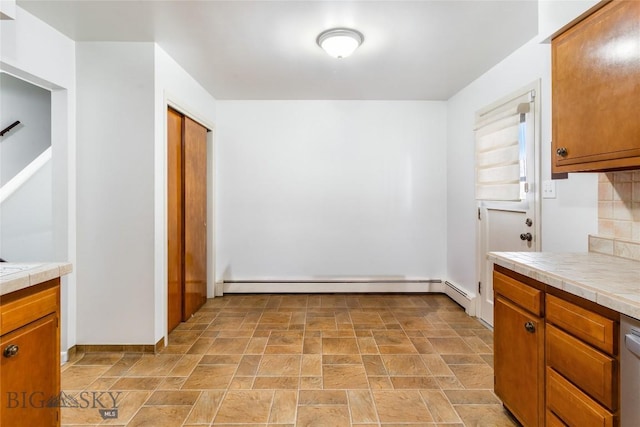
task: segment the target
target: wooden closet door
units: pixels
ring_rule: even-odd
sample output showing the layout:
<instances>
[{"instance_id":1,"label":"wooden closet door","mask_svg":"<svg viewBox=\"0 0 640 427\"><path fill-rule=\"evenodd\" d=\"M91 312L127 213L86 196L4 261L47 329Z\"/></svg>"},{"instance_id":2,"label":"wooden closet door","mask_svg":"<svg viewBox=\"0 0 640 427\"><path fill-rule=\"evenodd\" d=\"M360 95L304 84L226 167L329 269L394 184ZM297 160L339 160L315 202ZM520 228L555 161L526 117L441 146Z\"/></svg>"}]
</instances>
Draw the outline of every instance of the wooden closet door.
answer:
<instances>
[{"instance_id":1,"label":"wooden closet door","mask_svg":"<svg viewBox=\"0 0 640 427\"><path fill-rule=\"evenodd\" d=\"M207 240L206 216L207 212L207 152L206 141L207 129L189 118L184 116L183 164L184 204L184 269L183 320L186 320L206 302L207 282L206 252Z\"/></svg>"},{"instance_id":2,"label":"wooden closet door","mask_svg":"<svg viewBox=\"0 0 640 427\"><path fill-rule=\"evenodd\" d=\"M182 202L183 198L182 179L182 115L169 108L167 118L168 144L167 170L168 178L168 277L168 332L172 331L182 320L183 316L183 215Z\"/></svg>"}]
</instances>

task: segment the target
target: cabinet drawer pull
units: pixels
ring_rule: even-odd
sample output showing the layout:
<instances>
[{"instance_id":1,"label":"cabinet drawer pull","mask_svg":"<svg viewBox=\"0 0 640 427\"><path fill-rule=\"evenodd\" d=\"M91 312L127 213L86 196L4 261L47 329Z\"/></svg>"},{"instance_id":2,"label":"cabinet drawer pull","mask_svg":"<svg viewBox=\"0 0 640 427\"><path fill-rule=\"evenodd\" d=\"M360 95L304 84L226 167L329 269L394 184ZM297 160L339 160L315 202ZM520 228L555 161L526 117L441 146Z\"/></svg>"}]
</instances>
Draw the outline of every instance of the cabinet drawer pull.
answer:
<instances>
[{"instance_id":1,"label":"cabinet drawer pull","mask_svg":"<svg viewBox=\"0 0 640 427\"><path fill-rule=\"evenodd\" d=\"M566 148L565 147L561 147L557 149L556 152L558 156L565 157L568 155L568 152Z\"/></svg>"},{"instance_id":2,"label":"cabinet drawer pull","mask_svg":"<svg viewBox=\"0 0 640 427\"><path fill-rule=\"evenodd\" d=\"M527 331L527 332L534 333L536 330L535 324L533 322L529 321L527 322L526 322L524 326Z\"/></svg>"},{"instance_id":3,"label":"cabinet drawer pull","mask_svg":"<svg viewBox=\"0 0 640 427\"><path fill-rule=\"evenodd\" d=\"M3 352L4 357L9 358L16 356L18 353L19 349L18 345L11 344L6 347Z\"/></svg>"}]
</instances>

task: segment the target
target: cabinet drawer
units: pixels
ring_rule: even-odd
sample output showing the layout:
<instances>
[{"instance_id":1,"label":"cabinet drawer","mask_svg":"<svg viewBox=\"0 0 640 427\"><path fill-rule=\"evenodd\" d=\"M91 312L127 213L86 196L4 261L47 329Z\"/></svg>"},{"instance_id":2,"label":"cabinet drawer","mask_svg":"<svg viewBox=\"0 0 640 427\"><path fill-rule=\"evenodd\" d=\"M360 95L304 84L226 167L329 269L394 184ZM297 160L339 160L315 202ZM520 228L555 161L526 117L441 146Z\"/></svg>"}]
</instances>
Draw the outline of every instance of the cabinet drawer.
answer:
<instances>
[{"instance_id":1,"label":"cabinet drawer","mask_svg":"<svg viewBox=\"0 0 640 427\"><path fill-rule=\"evenodd\" d=\"M546 329L546 357L547 365L561 374L589 395L612 411L617 410L617 361L610 357L594 349L588 345L555 327L549 324Z\"/></svg>"},{"instance_id":2,"label":"cabinet drawer","mask_svg":"<svg viewBox=\"0 0 640 427\"><path fill-rule=\"evenodd\" d=\"M552 412L548 409L546 412L546 427L567 427L567 425Z\"/></svg>"},{"instance_id":3,"label":"cabinet drawer","mask_svg":"<svg viewBox=\"0 0 640 427\"><path fill-rule=\"evenodd\" d=\"M590 427L613 427L615 419L612 413L608 411L565 379L555 371L548 367L547 370L547 383L546 387L547 393L547 409L551 411L566 424L571 426Z\"/></svg>"},{"instance_id":4,"label":"cabinet drawer","mask_svg":"<svg viewBox=\"0 0 640 427\"><path fill-rule=\"evenodd\" d=\"M541 316L543 307L543 292L497 271L493 272L493 288L495 292L501 295L537 316Z\"/></svg>"},{"instance_id":5,"label":"cabinet drawer","mask_svg":"<svg viewBox=\"0 0 640 427\"><path fill-rule=\"evenodd\" d=\"M551 295L546 295L546 310L547 322L552 323L558 326L573 335L601 350L611 355L617 354L615 346L616 328L616 322L601 315L564 300Z\"/></svg>"},{"instance_id":6,"label":"cabinet drawer","mask_svg":"<svg viewBox=\"0 0 640 427\"><path fill-rule=\"evenodd\" d=\"M26 289L24 293L20 293L19 298L14 299L12 294L3 297L0 309L0 330L5 334L36 320L41 318L49 314L57 312L59 301L59 286L51 286L48 281L44 288L38 287Z\"/></svg>"}]
</instances>

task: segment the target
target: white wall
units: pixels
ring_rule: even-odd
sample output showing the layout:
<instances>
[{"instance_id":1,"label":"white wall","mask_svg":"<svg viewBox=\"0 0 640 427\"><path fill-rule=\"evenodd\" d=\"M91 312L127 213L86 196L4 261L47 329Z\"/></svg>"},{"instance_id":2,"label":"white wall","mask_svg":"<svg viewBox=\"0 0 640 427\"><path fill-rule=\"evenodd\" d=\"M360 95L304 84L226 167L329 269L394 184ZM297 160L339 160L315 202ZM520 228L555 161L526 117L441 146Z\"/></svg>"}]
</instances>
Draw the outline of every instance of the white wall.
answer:
<instances>
[{"instance_id":1,"label":"white wall","mask_svg":"<svg viewBox=\"0 0 640 427\"><path fill-rule=\"evenodd\" d=\"M76 46L77 74L77 156L78 203L77 210L78 286L78 344L154 344L154 169L154 43L78 42Z\"/></svg>"},{"instance_id":2,"label":"white wall","mask_svg":"<svg viewBox=\"0 0 640 427\"><path fill-rule=\"evenodd\" d=\"M536 80L541 79L541 180L550 180L551 128L550 45L532 40L450 99L448 105L447 181L449 186L447 206L448 215L447 234L448 243L447 258L448 277L453 282L471 291L475 291L477 281L475 269L476 252L475 243L476 209L474 189L474 115L476 111ZM597 231L597 174L570 174L568 180L557 180L557 199L542 199L541 240L543 251L586 251L588 247L587 234Z\"/></svg>"},{"instance_id":3,"label":"white wall","mask_svg":"<svg viewBox=\"0 0 640 427\"><path fill-rule=\"evenodd\" d=\"M0 130L17 121L21 122L0 139L0 185L3 185L12 178L51 145L51 92L47 90L5 73L0 73Z\"/></svg>"},{"instance_id":4,"label":"white wall","mask_svg":"<svg viewBox=\"0 0 640 427\"><path fill-rule=\"evenodd\" d=\"M166 334L167 315L166 254L166 113L167 102L212 128L215 117L215 100L171 58L154 43L102 42L78 42L77 47L78 79L78 278L85 285L78 290L78 343L83 344L154 344ZM213 251L211 251L210 271L213 276ZM213 297L213 279L209 293ZM214 150L210 147L211 164Z\"/></svg>"},{"instance_id":5,"label":"white wall","mask_svg":"<svg viewBox=\"0 0 640 427\"><path fill-rule=\"evenodd\" d=\"M75 42L58 32L19 7L15 7L15 20L0 20L0 69L51 91L51 101L52 191L53 231L54 258L44 261L68 261L76 265L75 186L75 52ZM64 352L76 343L76 276L75 272L62 278L61 305L61 347Z\"/></svg>"},{"instance_id":6,"label":"white wall","mask_svg":"<svg viewBox=\"0 0 640 427\"><path fill-rule=\"evenodd\" d=\"M444 102L330 101L218 101L217 174L217 276L226 280L295 279L360 277L369 278L394 276L406 278L439 279L445 274L446 221L445 106Z\"/></svg>"},{"instance_id":7,"label":"white wall","mask_svg":"<svg viewBox=\"0 0 640 427\"><path fill-rule=\"evenodd\" d=\"M51 145L51 92L5 73L0 73L0 128L19 120L20 124L4 135L1 140L0 149L0 185L4 185ZM52 165L49 163L1 204L0 209L0 257L16 262L51 260L55 258L53 242Z\"/></svg>"},{"instance_id":8,"label":"white wall","mask_svg":"<svg viewBox=\"0 0 640 427\"><path fill-rule=\"evenodd\" d=\"M16 15L16 0L0 0L0 19L15 19Z\"/></svg>"},{"instance_id":9,"label":"white wall","mask_svg":"<svg viewBox=\"0 0 640 427\"><path fill-rule=\"evenodd\" d=\"M48 161L44 166L17 190L3 202L0 208L0 241L1 257L7 261L16 262L39 262L54 259L53 232L52 175L52 162Z\"/></svg>"},{"instance_id":10,"label":"white wall","mask_svg":"<svg viewBox=\"0 0 640 427\"><path fill-rule=\"evenodd\" d=\"M167 231L167 181L166 170L167 148L166 117L168 104L212 130L208 135L208 225L208 297L214 297L215 269L214 233L215 229L214 206L215 189L214 174L214 159L215 149L214 144L216 109L215 99L165 52L155 44L155 129L155 256L155 341L166 335L167 317Z\"/></svg>"},{"instance_id":11,"label":"white wall","mask_svg":"<svg viewBox=\"0 0 640 427\"><path fill-rule=\"evenodd\" d=\"M557 32L601 1L599 0L538 0L538 40L548 40Z\"/></svg>"}]
</instances>

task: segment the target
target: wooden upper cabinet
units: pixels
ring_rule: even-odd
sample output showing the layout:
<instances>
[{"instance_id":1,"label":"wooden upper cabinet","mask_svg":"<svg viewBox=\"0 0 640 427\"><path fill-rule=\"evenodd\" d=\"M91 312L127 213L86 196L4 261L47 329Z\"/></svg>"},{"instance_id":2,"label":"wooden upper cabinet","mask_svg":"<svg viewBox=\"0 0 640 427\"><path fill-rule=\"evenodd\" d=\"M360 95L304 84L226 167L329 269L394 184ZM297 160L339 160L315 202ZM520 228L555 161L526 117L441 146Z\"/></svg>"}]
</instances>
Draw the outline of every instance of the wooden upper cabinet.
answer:
<instances>
[{"instance_id":1,"label":"wooden upper cabinet","mask_svg":"<svg viewBox=\"0 0 640 427\"><path fill-rule=\"evenodd\" d=\"M553 130L552 157L552 169L554 173L640 168L640 56L640 1L613 0L562 33L552 40L552 126Z\"/></svg>"}]
</instances>

